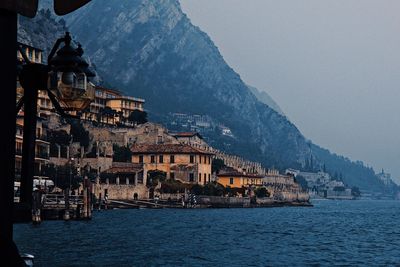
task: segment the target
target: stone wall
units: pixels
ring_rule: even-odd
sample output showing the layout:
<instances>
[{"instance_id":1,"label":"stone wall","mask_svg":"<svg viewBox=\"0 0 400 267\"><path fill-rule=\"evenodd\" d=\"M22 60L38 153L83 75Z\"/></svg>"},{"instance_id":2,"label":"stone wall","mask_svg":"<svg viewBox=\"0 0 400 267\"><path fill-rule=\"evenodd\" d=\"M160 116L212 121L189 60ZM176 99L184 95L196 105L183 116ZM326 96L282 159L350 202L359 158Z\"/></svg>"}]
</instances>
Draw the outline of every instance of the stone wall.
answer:
<instances>
[{"instance_id":1,"label":"stone wall","mask_svg":"<svg viewBox=\"0 0 400 267\"><path fill-rule=\"evenodd\" d=\"M137 193L139 199L148 199L149 195L148 188L144 185L140 184L136 185L118 184L120 185L114 184L98 183L94 185L94 193L97 199L101 195L103 199L105 194L106 190L107 190L108 199L119 200L134 200L134 194Z\"/></svg>"}]
</instances>

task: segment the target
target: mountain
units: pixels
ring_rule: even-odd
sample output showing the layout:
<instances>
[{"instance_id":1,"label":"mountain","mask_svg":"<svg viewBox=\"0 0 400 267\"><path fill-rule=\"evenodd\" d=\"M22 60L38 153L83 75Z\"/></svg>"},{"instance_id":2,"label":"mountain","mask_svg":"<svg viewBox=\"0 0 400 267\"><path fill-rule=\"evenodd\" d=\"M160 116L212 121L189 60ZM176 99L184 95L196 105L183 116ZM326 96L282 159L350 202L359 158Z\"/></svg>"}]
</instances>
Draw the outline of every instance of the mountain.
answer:
<instances>
[{"instance_id":1,"label":"mountain","mask_svg":"<svg viewBox=\"0 0 400 267\"><path fill-rule=\"evenodd\" d=\"M208 35L192 24L189 18L183 13L178 0L96 0L70 15L64 17L74 37L81 42L86 54L96 64L99 74L108 83L130 95L145 98L147 109L152 120L167 122L171 119L168 114L179 113L206 115L216 122L230 128L234 137L226 137L215 131L206 136L213 146L252 160L258 161L267 167L273 167L283 170L288 167L303 169L310 166L309 161L313 162L311 170L319 170L324 164L331 173L343 173L343 180L350 185L367 190L384 191L384 186L375 175L373 170L343 157L334 154L309 142L300 132L269 99L249 88L226 62Z\"/></svg>"},{"instance_id":2,"label":"mountain","mask_svg":"<svg viewBox=\"0 0 400 267\"><path fill-rule=\"evenodd\" d=\"M256 96L259 101L267 105L278 113L283 116L285 116L285 115L277 103L273 100L271 96L264 91L262 91L256 88L257 87L250 86L248 85L249 90Z\"/></svg>"},{"instance_id":3,"label":"mountain","mask_svg":"<svg viewBox=\"0 0 400 267\"><path fill-rule=\"evenodd\" d=\"M59 38L68 30L65 23L65 19L57 20L50 10L46 9L40 9L35 18L31 19L21 16L19 16L18 23L18 41L25 44L42 49L47 54L50 52L55 42Z\"/></svg>"}]
</instances>

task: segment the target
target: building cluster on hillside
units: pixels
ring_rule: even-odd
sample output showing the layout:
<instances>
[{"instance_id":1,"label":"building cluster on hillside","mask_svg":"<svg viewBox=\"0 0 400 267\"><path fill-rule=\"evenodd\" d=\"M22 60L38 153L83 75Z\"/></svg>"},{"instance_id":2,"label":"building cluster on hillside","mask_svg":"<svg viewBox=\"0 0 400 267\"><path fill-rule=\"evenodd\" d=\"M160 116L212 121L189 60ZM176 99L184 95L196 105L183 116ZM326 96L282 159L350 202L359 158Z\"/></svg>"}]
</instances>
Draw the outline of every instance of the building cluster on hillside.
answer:
<instances>
[{"instance_id":1,"label":"building cluster on hillside","mask_svg":"<svg viewBox=\"0 0 400 267\"><path fill-rule=\"evenodd\" d=\"M206 134L217 130L221 135L234 138L234 136L230 128L220 123L215 122L212 118L206 115L191 114L181 113L170 113L172 119L169 123L169 127L174 129L176 128L180 129L184 131L195 132L202 134Z\"/></svg>"},{"instance_id":2,"label":"building cluster on hillside","mask_svg":"<svg viewBox=\"0 0 400 267\"><path fill-rule=\"evenodd\" d=\"M174 114L174 123L187 126L190 131L170 133L166 127L153 123L134 124L128 119L134 111L144 111L145 100L124 95L117 90L102 87L89 83L89 87L94 91L94 100L83 112L73 114L80 117L80 124L90 137L89 144L83 145L72 138L66 143L50 143L48 134L55 131L63 131L71 138L71 126L64 123L62 118L56 114L49 97L45 91L39 91L35 167L36 178L40 180L49 178L42 172L43 166L53 165L57 168L70 164L76 169L78 174L95 174L94 194L99 198L106 195L112 199L151 198L160 193L163 181L175 181L189 188L194 185L206 185L210 183L218 183L224 187L242 190L244 194L236 194L235 196L251 195L259 188L266 188L269 198L284 201L308 201L308 195L295 181L294 175L283 175L272 169L267 170L259 163L246 160L237 156L227 154L208 145L199 132L213 127L213 123L207 116L178 114ZM17 181L21 172L22 139L23 119L24 113L22 108L17 118L16 167ZM36 62L41 63L42 51L29 46L22 46L29 58ZM115 162L116 149L128 149L130 157L123 162ZM212 163L216 158L224 162L224 167L217 172L212 170ZM229 128L222 125L217 125L221 130L223 135L233 136ZM18 84L17 93L17 101L23 96L23 89ZM176 192L178 198L181 192ZM168 197L172 197L170 191Z\"/></svg>"},{"instance_id":3,"label":"building cluster on hillside","mask_svg":"<svg viewBox=\"0 0 400 267\"><path fill-rule=\"evenodd\" d=\"M311 198L316 198L339 199L354 199L352 189L346 186L342 181L335 179L328 174L322 171L316 172L304 172L297 170L289 169L285 172L291 174L298 180L302 180L304 184L305 183L304 187L306 187L309 194Z\"/></svg>"}]
</instances>

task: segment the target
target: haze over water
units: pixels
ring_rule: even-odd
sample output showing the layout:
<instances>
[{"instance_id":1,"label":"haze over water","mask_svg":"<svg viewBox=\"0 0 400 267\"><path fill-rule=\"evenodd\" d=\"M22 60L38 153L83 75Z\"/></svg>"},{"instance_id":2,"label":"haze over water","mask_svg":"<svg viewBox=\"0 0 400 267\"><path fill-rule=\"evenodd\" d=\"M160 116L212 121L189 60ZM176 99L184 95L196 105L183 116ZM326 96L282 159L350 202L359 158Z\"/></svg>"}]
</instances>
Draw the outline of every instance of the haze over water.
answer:
<instances>
[{"instance_id":1,"label":"haze over water","mask_svg":"<svg viewBox=\"0 0 400 267\"><path fill-rule=\"evenodd\" d=\"M324 266L341 265L384 266L400 264L400 256L398 252L400 245L400 230L398 226L400 219L400 201L361 201L314 201L314 208L261 208L249 209L141 210L113 210L97 212L92 220L87 222L81 221L44 221L39 227L28 224L18 224L14 226L15 241L21 252L34 254L36 258L35 266L244 266L294 266L313 265Z\"/></svg>"},{"instance_id":2,"label":"haze over water","mask_svg":"<svg viewBox=\"0 0 400 267\"><path fill-rule=\"evenodd\" d=\"M191 19L193 23L209 34L220 50L226 60L241 76L245 82L268 92L307 138L320 145L354 160L360 160L380 171L382 167L399 181L400 175L400 140L398 136L400 129L400 66L400 18L398 14L400 2L392 0L376 1L370 0L288 1L248 0L180 0L183 9Z\"/></svg>"}]
</instances>

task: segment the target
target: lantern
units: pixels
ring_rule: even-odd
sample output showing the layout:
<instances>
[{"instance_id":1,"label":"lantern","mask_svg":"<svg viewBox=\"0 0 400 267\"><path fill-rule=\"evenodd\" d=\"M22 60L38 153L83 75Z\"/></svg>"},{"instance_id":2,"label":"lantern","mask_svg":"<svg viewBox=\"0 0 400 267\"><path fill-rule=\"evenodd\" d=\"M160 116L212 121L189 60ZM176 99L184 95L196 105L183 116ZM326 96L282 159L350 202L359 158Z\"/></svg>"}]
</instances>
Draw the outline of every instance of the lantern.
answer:
<instances>
[{"instance_id":1,"label":"lantern","mask_svg":"<svg viewBox=\"0 0 400 267\"><path fill-rule=\"evenodd\" d=\"M96 75L91 71L90 71L88 63L82 58L83 50L79 44L78 48L73 47L71 38L68 32L67 32L64 38L60 38L61 42L64 42L64 46L57 51L58 52L52 51L51 55L56 53L55 57L49 57L48 63L50 72L49 70L48 88L55 96L64 110L75 111L80 111L86 108L94 98L94 88L88 81L88 77L93 77Z\"/></svg>"}]
</instances>

